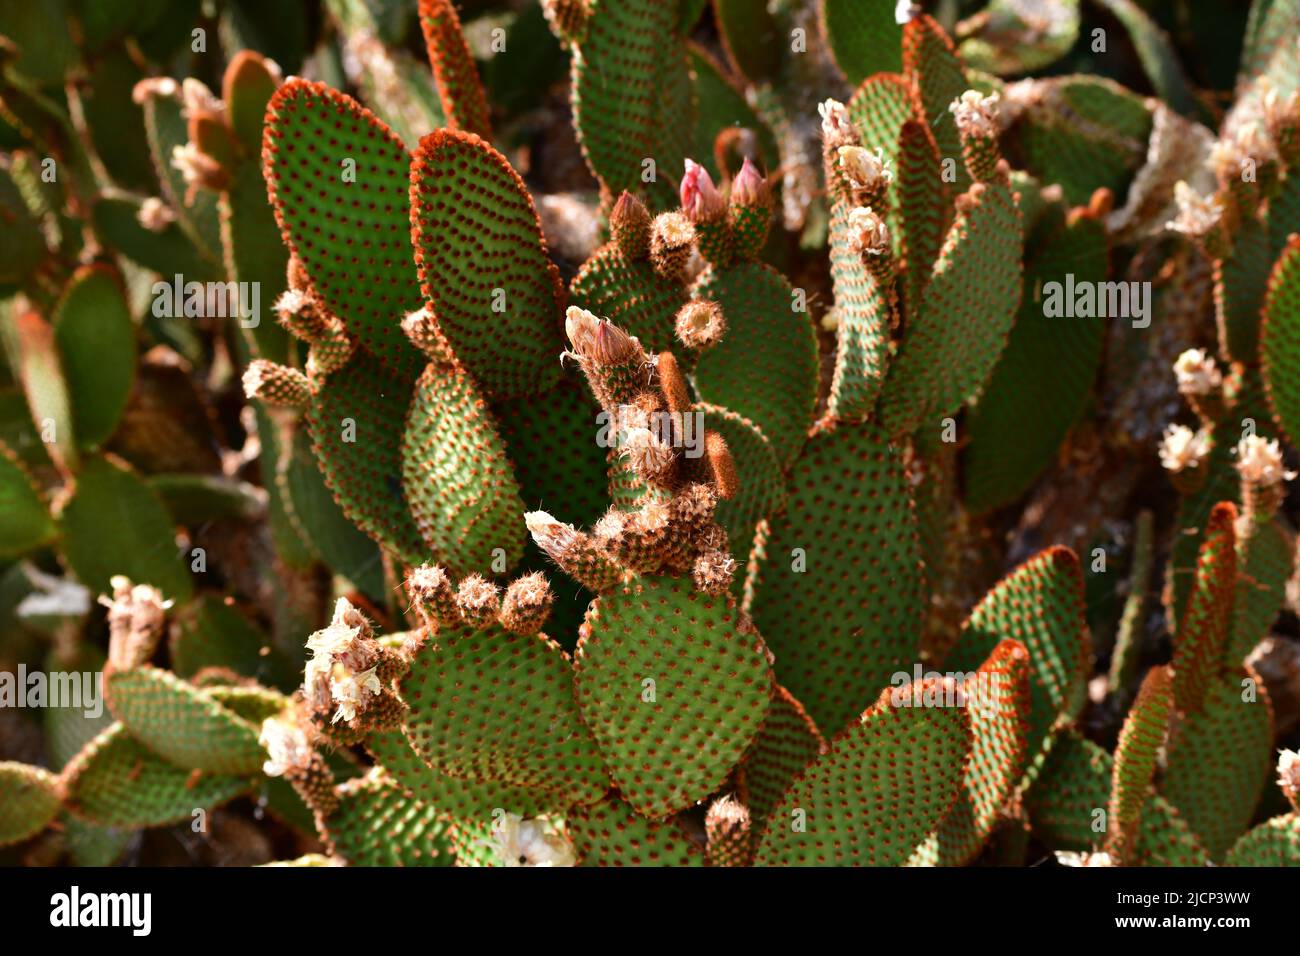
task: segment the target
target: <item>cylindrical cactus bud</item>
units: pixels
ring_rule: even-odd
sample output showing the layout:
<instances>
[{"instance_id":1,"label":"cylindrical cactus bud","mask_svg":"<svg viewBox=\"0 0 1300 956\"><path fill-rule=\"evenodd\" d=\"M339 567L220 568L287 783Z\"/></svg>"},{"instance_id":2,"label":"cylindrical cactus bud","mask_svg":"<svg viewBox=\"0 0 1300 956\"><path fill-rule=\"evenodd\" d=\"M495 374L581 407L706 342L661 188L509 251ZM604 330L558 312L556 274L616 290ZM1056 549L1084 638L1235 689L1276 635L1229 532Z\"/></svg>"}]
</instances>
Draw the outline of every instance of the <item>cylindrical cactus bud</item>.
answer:
<instances>
[{"instance_id":1,"label":"cylindrical cactus bud","mask_svg":"<svg viewBox=\"0 0 1300 956\"><path fill-rule=\"evenodd\" d=\"M146 663L152 656L163 631L167 608L171 606L158 589L149 585L135 585L125 576L117 575L110 578L111 596L100 596L99 602L108 609L109 643L108 663L115 669L124 670Z\"/></svg>"},{"instance_id":2,"label":"cylindrical cactus bud","mask_svg":"<svg viewBox=\"0 0 1300 956\"><path fill-rule=\"evenodd\" d=\"M773 212L774 200L765 178L751 160L745 158L731 185L728 211L734 255L741 260L752 260L758 256L766 242Z\"/></svg>"},{"instance_id":3,"label":"cylindrical cactus bud","mask_svg":"<svg viewBox=\"0 0 1300 956\"><path fill-rule=\"evenodd\" d=\"M884 206L888 188L894 179L887 160L879 149L873 151L860 146L842 146L837 150L838 172L845 179L855 204L865 206Z\"/></svg>"},{"instance_id":4,"label":"cylindrical cactus bud","mask_svg":"<svg viewBox=\"0 0 1300 956\"><path fill-rule=\"evenodd\" d=\"M642 201L625 190L620 195L610 214L609 223L612 239L626 258L636 260L645 259L650 253L650 237L652 217Z\"/></svg>"},{"instance_id":5,"label":"cylindrical cactus bud","mask_svg":"<svg viewBox=\"0 0 1300 956\"><path fill-rule=\"evenodd\" d=\"M675 457L671 445L649 428L636 427L627 430L622 437L619 450L627 458L638 477L648 485L659 487L671 486L675 471Z\"/></svg>"},{"instance_id":6,"label":"cylindrical cactus bud","mask_svg":"<svg viewBox=\"0 0 1300 956\"><path fill-rule=\"evenodd\" d=\"M961 138L965 162L972 179L978 182L987 182L997 175L1001 154L998 142L999 130L998 113L1000 98L999 93L983 94L976 90L968 90L949 105Z\"/></svg>"},{"instance_id":7,"label":"cylindrical cactus bud","mask_svg":"<svg viewBox=\"0 0 1300 956\"><path fill-rule=\"evenodd\" d=\"M1239 215L1245 218L1252 218L1278 176L1279 159L1276 148L1263 125L1253 120L1242 123L1213 145L1211 151L1210 162L1220 186L1228 191L1236 201Z\"/></svg>"},{"instance_id":8,"label":"cylindrical cactus bud","mask_svg":"<svg viewBox=\"0 0 1300 956\"><path fill-rule=\"evenodd\" d=\"M141 205L136 217L138 223L147 230L156 234L161 233L172 223L176 220L175 212L161 199L157 197L148 197Z\"/></svg>"},{"instance_id":9,"label":"cylindrical cactus bud","mask_svg":"<svg viewBox=\"0 0 1300 956\"><path fill-rule=\"evenodd\" d=\"M311 286L311 281L306 269L296 254L291 254L286 267L286 283L288 288L306 294L310 294Z\"/></svg>"},{"instance_id":10,"label":"cylindrical cactus bud","mask_svg":"<svg viewBox=\"0 0 1300 956\"><path fill-rule=\"evenodd\" d=\"M685 170L680 187L680 196L682 212L694 227L700 253L707 261L718 267L725 267L732 259L732 237L727 215L727 202L716 188L708 172L704 167L690 159L685 159Z\"/></svg>"},{"instance_id":11,"label":"cylindrical cactus bud","mask_svg":"<svg viewBox=\"0 0 1300 956\"><path fill-rule=\"evenodd\" d=\"M690 537L696 550L705 550L711 547L725 547L725 531L721 543L709 530L717 527L714 522L719 495L711 485L700 482L692 482L683 487L673 498L671 502L677 522Z\"/></svg>"},{"instance_id":12,"label":"cylindrical cactus bud","mask_svg":"<svg viewBox=\"0 0 1300 956\"><path fill-rule=\"evenodd\" d=\"M545 511L536 511L525 514L526 527L537 546L562 570L579 583L596 593L608 591L622 580L623 571L590 535L580 532L571 525L559 521Z\"/></svg>"},{"instance_id":13,"label":"cylindrical cactus bud","mask_svg":"<svg viewBox=\"0 0 1300 956\"><path fill-rule=\"evenodd\" d=\"M566 314L565 329L571 344L570 355L577 358L597 400L608 413L615 414L621 405L630 404L647 385L649 360L637 339L607 320L603 320L576 306L570 306Z\"/></svg>"},{"instance_id":14,"label":"cylindrical cactus bud","mask_svg":"<svg viewBox=\"0 0 1300 956\"><path fill-rule=\"evenodd\" d=\"M672 415L673 432L670 439L675 446L680 446L684 443L683 428L683 417L691 413L693 405L686 379L676 358L671 352L664 351L656 357L656 368L659 387L658 395L662 396L663 404Z\"/></svg>"},{"instance_id":15,"label":"cylindrical cactus bud","mask_svg":"<svg viewBox=\"0 0 1300 956\"><path fill-rule=\"evenodd\" d=\"M1175 184L1175 199L1178 211L1176 217L1167 224L1168 228L1185 235L1200 244L1210 258L1225 259L1231 252L1231 236L1226 226L1225 205L1223 199L1217 195L1206 197L1198 193L1183 180Z\"/></svg>"},{"instance_id":16,"label":"cylindrical cactus bud","mask_svg":"<svg viewBox=\"0 0 1300 956\"><path fill-rule=\"evenodd\" d=\"M685 346L695 351L703 351L713 347L721 340L726 330L726 322L721 307L715 302L695 299L686 303L678 312L675 319L675 331L677 339ZM662 355L660 364L662 369Z\"/></svg>"},{"instance_id":17,"label":"cylindrical cactus bud","mask_svg":"<svg viewBox=\"0 0 1300 956\"><path fill-rule=\"evenodd\" d=\"M726 441L720 433L710 430L705 433L705 456L714 486L719 497L725 499L732 499L740 489L740 481L733 459Z\"/></svg>"},{"instance_id":18,"label":"cylindrical cactus bud","mask_svg":"<svg viewBox=\"0 0 1300 956\"><path fill-rule=\"evenodd\" d=\"M410 570L406 579L407 594L429 629L435 633L440 629L457 626L461 621L450 577L442 567L428 565L422 565Z\"/></svg>"},{"instance_id":19,"label":"cylindrical cactus bud","mask_svg":"<svg viewBox=\"0 0 1300 956\"><path fill-rule=\"evenodd\" d=\"M1300 753L1292 750L1281 750L1277 765L1278 785L1294 810L1300 814Z\"/></svg>"},{"instance_id":20,"label":"cylindrical cactus bud","mask_svg":"<svg viewBox=\"0 0 1300 956\"><path fill-rule=\"evenodd\" d=\"M684 284L687 279L687 271L696 236L694 227L689 219L679 211L660 214L653 220L651 229L650 258L656 273L667 281Z\"/></svg>"},{"instance_id":21,"label":"cylindrical cactus bud","mask_svg":"<svg viewBox=\"0 0 1300 956\"><path fill-rule=\"evenodd\" d=\"M751 817L748 808L730 796L724 796L715 801L706 813L705 820L708 860L712 867L744 867L750 864L752 851L751 838Z\"/></svg>"},{"instance_id":22,"label":"cylindrical cactus bud","mask_svg":"<svg viewBox=\"0 0 1300 956\"><path fill-rule=\"evenodd\" d=\"M477 574L472 574L461 580L456 593L456 603L462 618L468 626L481 629L497 623L500 610L500 589L496 585Z\"/></svg>"},{"instance_id":23,"label":"cylindrical cactus bud","mask_svg":"<svg viewBox=\"0 0 1300 956\"><path fill-rule=\"evenodd\" d=\"M541 6L545 17L556 35L564 42L570 44L580 44L585 35L588 20L590 16L590 0L542 0Z\"/></svg>"},{"instance_id":24,"label":"cylindrical cactus bud","mask_svg":"<svg viewBox=\"0 0 1300 956\"><path fill-rule=\"evenodd\" d=\"M276 301L273 306L280 325L296 338L309 343L324 332L324 323L321 314L314 306L314 302L307 292L289 287Z\"/></svg>"},{"instance_id":25,"label":"cylindrical cactus bud","mask_svg":"<svg viewBox=\"0 0 1300 956\"><path fill-rule=\"evenodd\" d=\"M726 202L721 194L716 188L706 168L687 157L685 161L685 170L679 189L682 213L696 226L722 218L726 210Z\"/></svg>"},{"instance_id":26,"label":"cylindrical cactus bud","mask_svg":"<svg viewBox=\"0 0 1300 956\"><path fill-rule=\"evenodd\" d=\"M170 163L170 167L180 172L187 187L184 199L186 204L191 204L200 189L206 189L219 192L228 188L230 184L230 173L221 163L190 142L173 147Z\"/></svg>"},{"instance_id":27,"label":"cylindrical cactus bud","mask_svg":"<svg viewBox=\"0 0 1300 956\"><path fill-rule=\"evenodd\" d=\"M1294 92L1284 97L1273 88L1267 76L1259 81L1266 87L1262 102L1266 130L1274 143L1283 163L1289 168L1300 164L1300 92Z\"/></svg>"},{"instance_id":28,"label":"cylindrical cactus bud","mask_svg":"<svg viewBox=\"0 0 1300 956\"><path fill-rule=\"evenodd\" d=\"M692 580L697 591L712 595L720 595L727 592L731 587L738 564L727 551L711 550L701 553L696 557L691 569Z\"/></svg>"},{"instance_id":29,"label":"cylindrical cactus bud","mask_svg":"<svg viewBox=\"0 0 1300 956\"><path fill-rule=\"evenodd\" d=\"M318 382L322 381L335 371L346 365L356 349L356 342L348 333L341 320L327 313L324 318L323 327L318 337L311 342L306 369L309 378Z\"/></svg>"},{"instance_id":30,"label":"cylindrical cactus bud","mask_svg":"<svg viewBox=\"0 0 1300 956\"><path fill-rule=\"evenodd\" d=\"M333 813L338 804L333 775L325 760L313 744L314 729L304 717L292 710L284 714L266 718L262 723L259 740L269 756L262 769L268 777L285 777L303 800L322 821Z\"/></svg>"},{"instance_id":31,"label":"cylindrical cactus bud","mask_svg":"<svg viewBox=\"0 0 1300 956\"><path fill-rule=\"evenodd\" d=\"M517 634L530 635L539 633L545 625L553 604L554 596L545 575L540 572L534 572L517 579L508 586L501 604L500 621L505 628Z\"/></svg>"},{"instance_id":32,"label":"cylindrical cactus bud","mask_svg":"<svg viewBox=\"0 0 1300 956\"><path fill-rule=\"evenodd\" d=\"M849 212L848 223L851 245L859 251L872 274L881 282L891 282L893 273L891 235L884 218L870 207L856 207Z\"/></svg>"},{"instance_id":33,"label":"cylindrical cactus bud","mask_svg":"<svg viewBox=\"0 0 1300 956\"><path fill-rule=\"evenodd\" d=\"M1165 431L1158 448L1159 457L1162 465L1169 474L1172 483L1183 494L1193 493L1203 484L1206 477L1206 469L1200 467L1209 452L1208 432L1203 431L1195 432L1183 425L1171 425Z\"/></svg>"},{"instance_id":34,"label":"cylindrical cactus bud","mask_svg":"<svg viewBox=\"0 0 1300 956\"><path fill-rule=\"evenodd\" d=\"M827 99L818 105L818 112L821 119L821 130L824 152L827 159L827 167L830 168L841 146L856 146L861 144L860 135L851 121L847 110L843 103L832 99Z\"/></svg>"},{"instance_id":35,"label":"cylindrical cactus bud","mask_svg":"<svg viewBox=\"0 0 1300 956\"><path fill-rule=\"evenodd\" d=\"M412 344L432 360L437 361L445 361L451 352L433 314L427 306L406 315L401 322L402 330Z\"/></svg>"},{"instance_id":36,"label":"cylindrical cactus bud","mask_svg":"<svg viewBox=\"0 0 1300 956\"><path fill-rule=\"evenodd\" d=\"M1246 529L1271 520L1285 498L1285 482L1293 479L1296 473L1286 470L1281 449L1278 440L1268 440L1258 435L1249 435L1242 439L1236 449L1236 466L1242 482L1242 520Z\"/></svg>"},{"instance_id":37,"label":"cylindrical cactus bud","mask_svg":"<svg viewBox=\"0 0 1300 956\"><path fill-rule=\"evenodd\" d=\"M665 570L678 571L689 563L690 547L689 539L674 523L671 505L663 500L651 499L644 502L636 512L624 512L612 507L593 528L595 536L605 550L616 558L624 567L641 574L654 574Z\"/></svg>"},{"instance_id":38,"label":"cylindrical cactus bud","mask_svg":"<svg viewBox=\"0 0 1300 956\"><path fill-rule=\"evenodd\" d=\"M1179 391L1188 401L1206 427L1212 427L1223 415L1226 407L1222 376L1213 357L1201 349L1189 349L1180 354L1173 366Z\"/></svg>"},{"instance_id":39,"label":"cylindrical cactus bud","mask_svg":"<svg viewBox=\"0 0 1300 956\"><path fill-rule=\"evenodd\" d=\"M313 386L309 379L298 370L261 359L254 359L241 377L246 398L262 400L270 405L301 410L309 407L313 396Z\"/></svg>"}]
</instances>

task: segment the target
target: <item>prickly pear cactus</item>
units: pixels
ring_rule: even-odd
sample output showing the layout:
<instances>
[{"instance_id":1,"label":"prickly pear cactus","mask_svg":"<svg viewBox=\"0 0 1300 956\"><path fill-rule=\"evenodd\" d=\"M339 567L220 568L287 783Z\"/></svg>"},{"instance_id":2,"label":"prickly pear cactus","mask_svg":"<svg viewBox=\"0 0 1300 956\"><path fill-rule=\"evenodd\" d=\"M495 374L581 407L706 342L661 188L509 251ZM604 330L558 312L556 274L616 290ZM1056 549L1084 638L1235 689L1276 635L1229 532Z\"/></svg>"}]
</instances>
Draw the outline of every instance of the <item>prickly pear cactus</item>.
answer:
<instances>
[{"instance_id":1,"label":"prickly pear cactus","mask_svg":"<svg viewBox=\"0 0 1300 956\"><path fill-rule=\"evenodd\" d=\"M264 5L10 3L0 17L0 864L171 862L378 866L1300 866L1300 633L1293 478L1300 463L1300 3L1206 4L684 0L326 0ZM1240 58L1208 54L1228 36L1244 37Z\"/></svg>"}]
</instances>

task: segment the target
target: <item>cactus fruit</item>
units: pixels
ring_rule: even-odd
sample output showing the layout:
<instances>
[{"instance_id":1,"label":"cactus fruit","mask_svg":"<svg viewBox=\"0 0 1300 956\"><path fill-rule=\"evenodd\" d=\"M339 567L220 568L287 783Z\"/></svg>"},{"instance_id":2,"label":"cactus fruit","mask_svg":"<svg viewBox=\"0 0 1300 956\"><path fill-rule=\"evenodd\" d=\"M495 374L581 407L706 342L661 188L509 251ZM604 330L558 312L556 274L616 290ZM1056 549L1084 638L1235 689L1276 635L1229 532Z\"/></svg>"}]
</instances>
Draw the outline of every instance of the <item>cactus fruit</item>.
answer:
<instances>
[{"instance_id":1,"label":"cactus fruit","mask_svg":"<svg viewBox=\"0 0 1300 956\"><path fill-rule=\"evenodd\" d=\"M168 834L202 856L287 866L661 866L1300 866L1295 472L1300 466L1300 1L1217 4L696 0L300 0L287 4L11 4L0 11L0 754L0 862L166 863ZM1094 18L1127 36L1108 51L1088 42ZM1216 48L1242 36L1239 62ZM213 814L202 842L184 831Z\"/></svg>"}]
</instances>

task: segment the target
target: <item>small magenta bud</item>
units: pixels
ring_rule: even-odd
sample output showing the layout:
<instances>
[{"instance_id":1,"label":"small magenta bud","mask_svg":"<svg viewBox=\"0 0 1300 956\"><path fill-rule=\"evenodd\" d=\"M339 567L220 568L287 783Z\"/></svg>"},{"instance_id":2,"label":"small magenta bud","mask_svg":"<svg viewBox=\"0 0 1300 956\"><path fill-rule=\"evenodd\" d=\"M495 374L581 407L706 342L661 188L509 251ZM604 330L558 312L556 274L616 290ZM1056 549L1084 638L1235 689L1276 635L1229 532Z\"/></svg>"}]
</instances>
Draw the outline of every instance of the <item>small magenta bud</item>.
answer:
<instances>
[{"instance_id":1,"label":"small magenta bud","mask_svg":"<svg viewBox=\"0 0 1300 956\"><path fill-rule=\"evenodd\" d=\"M726 205L721 195L716 188L708 172L704 167L690 159L685 159L685 173L681 182L680 195L682 210L693 222L705 222L713 220L724 214Z\"/></svg>"}]
</instances>

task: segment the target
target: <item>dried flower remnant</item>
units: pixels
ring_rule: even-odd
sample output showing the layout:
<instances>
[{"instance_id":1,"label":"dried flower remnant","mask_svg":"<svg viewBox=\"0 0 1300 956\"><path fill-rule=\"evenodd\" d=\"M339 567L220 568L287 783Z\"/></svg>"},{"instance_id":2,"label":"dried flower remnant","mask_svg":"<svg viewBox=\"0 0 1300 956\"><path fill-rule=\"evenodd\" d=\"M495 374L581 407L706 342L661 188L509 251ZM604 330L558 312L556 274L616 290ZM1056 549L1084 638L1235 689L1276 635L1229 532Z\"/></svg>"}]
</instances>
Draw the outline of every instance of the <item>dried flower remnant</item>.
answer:
<instances>
[{"instance_id":1,"label":"dried flower remnant","mask_svg":"<svg viewBox=\"0 0 1300 956\"><path fill-rule=\"evenodd\" d=\"M561 826L546 817L526 819L518 814L506 813L498 815L494 822L489 845L503 867L570 867L576 865L576 854Z\"/></svg>"}]
</instances>

